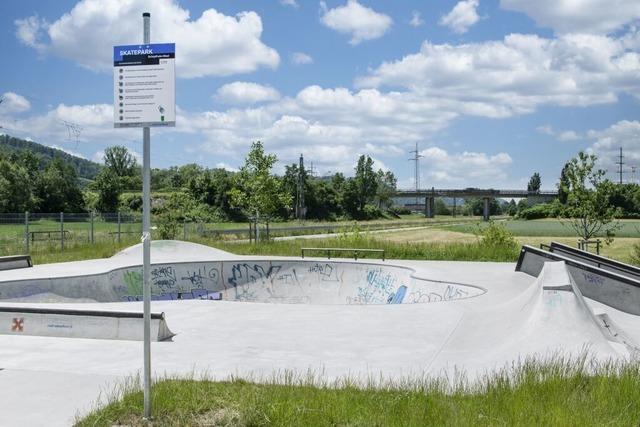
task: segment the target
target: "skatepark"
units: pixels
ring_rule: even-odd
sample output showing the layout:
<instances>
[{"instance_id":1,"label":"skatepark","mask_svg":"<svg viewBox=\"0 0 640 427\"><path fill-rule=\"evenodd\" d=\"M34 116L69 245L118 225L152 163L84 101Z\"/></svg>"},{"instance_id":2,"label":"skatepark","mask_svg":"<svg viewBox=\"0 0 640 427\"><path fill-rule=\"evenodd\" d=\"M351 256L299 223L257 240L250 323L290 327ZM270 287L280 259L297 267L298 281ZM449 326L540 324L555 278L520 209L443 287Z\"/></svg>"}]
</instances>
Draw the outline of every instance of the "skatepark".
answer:
<instances>
[{"instance_id":1,"label":"skatepark","mask_svg":"<svg viewBox=\"0 0 640 427\"><path fill-rule=\"evenodd\" d=\"M347 378L360 382L374 378L397 382L407 378L454 377L462 372L471 380L526 358L579 357L585 354L596 360L630 361L636 357L640 340L640 319L632 303L637 296L633 267L581 260L557 247L549 252L525 247L518 263L365 260L239 256L197 244L174 241L154 241L152 249L152 370L155 378L205 375L215 380L238 376L257 380L286 372L311 373L324 380ZM140 374L142 363L141 245L135 245L107 259L71 262L0 271L0 398L8 409L0 413L0 425L67 425L105 399L120 383Z\"/></svg>"}]
</instances>

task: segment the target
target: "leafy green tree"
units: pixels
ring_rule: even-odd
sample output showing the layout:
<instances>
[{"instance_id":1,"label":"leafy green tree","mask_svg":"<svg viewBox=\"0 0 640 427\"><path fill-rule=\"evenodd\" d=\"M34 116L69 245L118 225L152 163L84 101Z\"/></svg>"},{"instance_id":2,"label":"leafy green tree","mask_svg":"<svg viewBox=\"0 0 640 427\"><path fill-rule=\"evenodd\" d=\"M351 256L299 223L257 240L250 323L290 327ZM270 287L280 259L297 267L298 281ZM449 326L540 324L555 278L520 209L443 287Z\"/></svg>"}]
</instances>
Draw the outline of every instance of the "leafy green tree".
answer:
<instances>
[{"instance_id":1,"label":"leafy green tree","mask_svg":"<svg viewBox=\"0 0 640 427\"><path fill-rule=\"evenodd\" d=\"M437 198L435 199L435 203L434 210L436 215L450 215L451 211L447 206L445 202L442 198Z\"/></svg>"},{"instance_id":2,"label":"leafy green tree","mask_svg":"<svg viewBox=\"0 0 640 427\"><path fill-rule=\"evenodd\" d=\"M130 153L126 147L122 146L112 146L105 149L104 156L104 162L105 166L113 171L118 177L133 176L136 171L137 162L134 156Z\"/></svg>"},{"instance_id":3,"label":"leafy green tree","mask_svg":"<svg viewBox=\"0 0 640 427\"><path fill-rule=\"evenodd\" d=\"M37 205L37 201L33 194L33 183L26 168L5 158L0 157L0 212L22 212L33 209Z\"/></svg>"},{"instance_id":4,"label":"leafy green tree","mask_svg":"<svg viewBox=\"0 0 640 427\"><path fill-rule=\"evenodd\" d=\"M350 216L357 219L361 219L365 218L365 206L369 203L373 203L377 192L378 185L377 176L373 169L373 161L369 156L361 155L358 160L355 170L355 176L347 181L344 191L343 201L345 209Z\"/></svg>"},{"instance_id":5,"label":"leafy green tree","mask_svg":"<svg viewBox=\"0 0 640 427\"><path fill-rule=\"evenodd\" d=\"M59 158L55 158L49 162L37 179L36 190L36 195L40 201L40 211L45 212L81 212L85 210L83 195L79 187L76 172L72 165Z\"/></svg>"},{"instance_id":6,"label":"leafy green tree","mask_svg":"<svg viewBox=\"0 0 640 427\"><path fill-rule=\"evenodd\" d=\"M465 212L475 216L482 216L484 212L484 199L476 197L465 198L464 210ZM502 212L500 205L496 199L492 198L489 202L489 215L500 215Z\"/></svg>"},{"instance_id":7,"label":"leafy green tree","mask_svg":"<svg viewBox=\"0 0 640 427\"><path fill-rule=\"evenodd\" d=\"M620 215L620 209L610 205L609 201L613 192L615 185L605 178L605 171L601 169L596 169L596 156L581 152L569 162L565 173L568 184L567 202L561 214L563 218L566 218L569 225L581 239L587 240L604 233L608 242L612 242L615 231L619 228L619 224L616 220Z\"/></svg>"},{"instance_id":8,"label":"leafy green tree","mask_svg":"<svg viewBox=\"0 0 640 427\"><path fill-rule=\"evenodd\" d=\"M541 178L539 173L535 172L530 179L527 186L527 191L530 192L540 193L541 183Z\"/></svg>"},{"instance_id":9,"label":"leafy green tree","mask_svg":"<svg viewBox=\"0 0 640 427\"><path fill-rule=\"evenodd\" d=\"M558 198L561 204L566 204L567 202L568 195L570 184L567 175L567 171L569 168L569 162L567 162L562 169L558 185Z\"/></svg>"},{"instance_id":10,"label":"leafy green tree","mask_svg":"<svg viewBox=\"0 0 640 427\"><path fill-rule=\"evenodd\" d=\"M284 190L281 180L271 174L271 170L278 159L274 154L265 154L262 142L257 141L252 144L250 151L245 160L245 164L236 175L236 185L229 193L232 206L242 209L249 214L272 216L283 208L290 208L292 201L291 195Z\"/></svg>"},{"instance_id":11,"label":"leafy green tree","mask_svg":"<svg viewBox=\"0 0 640 427\"><path fill-rule=\"evenodd\" d=\"M195 163L184 165L179 167L177 172L177 176L172 179L174 188L181 188L179 187L188 188L190 183L203 173L203 168Z\"/></svg>"},{"instance_id":12,"label":"leafy green tree","mask_svg":"<svg viewBox=\"0 0 640 427\"><path fill-rule=\"evenodd\" d=\"M509 216L515 216L518 212L517 206L515 200L513 199L511 199L507 207L506 212Z\"/></svg>"},{"instance_id":13,"label":"leafy green tree","mask_svg":"<svg viewBox=\"0 0 640 427\"><path fill-rule=\"evenodd\" d=\"M393 197L395 196L397 187L397 180L393 172L389 171L385 172L381 168L376 174L377 187L376 194L376 198L378 202L378 209L389 209L393 203Z\"/></svg>"},{"instance_id":14,"label":"leafy green tree","mask_svg":"<svg viewBox=\"0 0 640 427\"><path fill-rule=\"evenodd\" d=\"M119 198L122 191L122 185L120 179L112 169L108 168L104 168L97 176L93 184L93 189L99 194L96 203L96 209L100 212L114 212L118 209L119 203Z\"/></svg>"}]
</instances>

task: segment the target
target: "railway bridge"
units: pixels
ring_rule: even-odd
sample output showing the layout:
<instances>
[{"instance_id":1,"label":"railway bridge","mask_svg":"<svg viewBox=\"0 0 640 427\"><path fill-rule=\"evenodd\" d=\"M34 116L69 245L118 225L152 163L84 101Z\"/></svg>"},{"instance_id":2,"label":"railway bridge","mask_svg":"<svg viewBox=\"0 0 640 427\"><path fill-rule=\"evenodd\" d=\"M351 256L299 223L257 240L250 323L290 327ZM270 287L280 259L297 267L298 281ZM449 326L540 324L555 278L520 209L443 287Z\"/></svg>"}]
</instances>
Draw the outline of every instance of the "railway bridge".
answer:
<instances>
[{"instance_id":1,"label":"railway bridge","mask_svg":"<svg viewBox=\"0 0 640 427\"><path fill-rule=\"evenodd\" d=\"M551 201L558 197L557 191L533 191L521 190L499 189L482 189L476 188L454 189L440 189L432 188L430 189L408 190L400 190L396 191L396 197L414 197L417 199L425 198L424 206L425 217L429 218L433 218L435 213L435 198L440 197L461 198L475 197L476 198L482 198L484 202L483 211L483 217L485 221L489 221L489 204L491 199L500 198L525 198L534 199L541 202L546 202Z\"/></svg>"}]
</instances>

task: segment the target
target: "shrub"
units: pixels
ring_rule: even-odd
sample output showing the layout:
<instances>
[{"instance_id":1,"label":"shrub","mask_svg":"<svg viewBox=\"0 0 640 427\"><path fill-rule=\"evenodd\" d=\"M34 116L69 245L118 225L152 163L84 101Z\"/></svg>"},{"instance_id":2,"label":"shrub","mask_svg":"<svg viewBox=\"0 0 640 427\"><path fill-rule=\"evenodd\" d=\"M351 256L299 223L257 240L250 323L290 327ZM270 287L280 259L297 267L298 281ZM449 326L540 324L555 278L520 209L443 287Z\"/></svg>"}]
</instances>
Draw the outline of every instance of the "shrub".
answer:
<instances>
[{"instance_id":1,"label":"shrub","mask_svg":"<svg viewBox=\"0 0 640 427\"><path fill-rule=\"evenodd\" d=\"M363 219L367 220L378 219L383 217L383 214L381 210L377 207L373 205L368 204L364 206L363 213Z\"/></svg>"},{"instance_id":2,"label":"shrub","mask_svg":"<svg viewBox=\"0 0 640 427\"><path fill-rule=\"evenodd\" d=\"M518 246L518 243L511 232L502 224L499 224L492 221L488 226L483 229L481 229L479 233L481 237L480 241L483 246L493 248L500 247L512 249Z\"/></svg>"},{"instance_id":3,"label":"shrub","mask_svg":"<svg viewBox=\"0 0 640 427\"><path fill-rule=\"evenodd\" d=\"M632 248L631 257L631 262L636 265L640 265L640 243L635 243Z\"/></svg>"},{"instance_id":4,"label":"shrub","mask_svg":"<svg viewBox=\"0 0 640 427\"><path fill-rule=\"evenodd\" d=\"M554 218L560 216L562 207L562 205L557 202L550 203L543 203L539 204L520 210L517 216L522 219L529 220L547 218Z\"/></svg>"},{"instance_id":5,"label":"shrub","mask_svg":"<svg viewBox=\"0 0 640 427\"><path fill-rule=\"evenodd\" d=\"M175 211L167 210L157 216L156 225L157 223L157 228L158 238L162 240L168 240L175 239L178 232L179 223L178 220L179 215Z\"/></svg>"}]
</instances>

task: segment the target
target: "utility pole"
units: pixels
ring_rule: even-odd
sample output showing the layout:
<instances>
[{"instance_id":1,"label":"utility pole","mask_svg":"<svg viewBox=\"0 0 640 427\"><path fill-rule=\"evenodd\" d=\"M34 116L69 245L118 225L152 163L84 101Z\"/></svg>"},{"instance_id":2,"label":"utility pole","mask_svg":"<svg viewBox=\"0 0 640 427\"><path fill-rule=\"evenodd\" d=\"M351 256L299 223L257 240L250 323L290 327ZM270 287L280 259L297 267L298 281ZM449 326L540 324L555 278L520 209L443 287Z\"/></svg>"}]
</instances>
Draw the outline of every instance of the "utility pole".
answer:
<instances>
[{"instance_id":1,"label":"utility pole","mask_svg":"<svg viewBox=\"0 0 640 427\"><path fill-rule=\"evenodd\" d=\"M631 167L630 165L631 171L631 182L634 183L636 182L636 176L637 166L633 165Z\"/></svg>"},{"instance_id":2,"label":"utility pole","mask_svg":"<svg viewBox=\"0 0 640 427\"><path fill-rule=\"evenodd\" d=\"M297 187L297 195L296 212L296 216L298 220L304 220L306 215L306 211L304 197L304 186L305 176L304 161L302 153L299 159L299 167Z\"/></svg>"},{"instance_id":3,"label":"utility pole","mask_svg":"<svg viewBox=\"0 0 640 427\"><path fill-rule=\"evenodd\" d=\"M407 160L415 162L414 163L414 174L415 172L414 178L415 188L416 194L419 190L419 159L423 157L423 156L419 154L418 145L417 141L415 145L415 150L410 151L410 153L414 154L414 156ZM417 194L416 195L416 205L419 204L419 198Z\"/></svg>"},{"instance_id":4,"label":"utility pole","mask_svg":"<svg viewBox=\"0 0 640 427\"><path fill-rule=\"evenodd\" d=\"M623 164L624 166L623 159L623 154L622 147L620 147L619 150L619 160L615 163L618 165L619 179L619 184L622 184L623 180L622 175L623 177Z\"/></svg>"}]
</instances>

